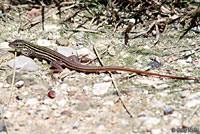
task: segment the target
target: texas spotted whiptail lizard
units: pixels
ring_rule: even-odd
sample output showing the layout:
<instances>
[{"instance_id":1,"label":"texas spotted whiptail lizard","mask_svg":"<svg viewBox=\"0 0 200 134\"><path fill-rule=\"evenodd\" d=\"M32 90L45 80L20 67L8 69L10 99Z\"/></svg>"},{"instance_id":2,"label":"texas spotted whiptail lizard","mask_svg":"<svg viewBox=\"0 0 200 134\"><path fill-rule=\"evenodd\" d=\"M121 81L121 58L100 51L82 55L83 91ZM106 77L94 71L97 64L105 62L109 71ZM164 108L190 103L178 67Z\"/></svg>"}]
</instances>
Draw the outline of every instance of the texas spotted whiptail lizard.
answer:
<instances>
[{"instance_id":1,"label":"texas spotted whiptail lizard","mask_svg":"<svg viewBox=\"0 0 200 134\"><path fill-rule=\"evenodd\" d=\"M173 76L169 75L165 75L154 73L138 70L133 69L129 68L118 67L114 66L91 66L83 65L79 63L75 60L72 59L74 58L67 57L59 53L48 48L43 46L39 46L29 42L22 40L16 40L8 44L10 47L15 49L19 51L26 56L32 56L44 59L48 61L50 61L50 65L55 68L56 68L57 72L61 72L63 69L63 67L66 67L73 70L84 72L97 72L116 71L121 71L132 72L134 73L148 75L153 76L164 77L173 79L188 80L195 80L199 81L199 79L186 77Z\"/></svg>"}]
</instances>

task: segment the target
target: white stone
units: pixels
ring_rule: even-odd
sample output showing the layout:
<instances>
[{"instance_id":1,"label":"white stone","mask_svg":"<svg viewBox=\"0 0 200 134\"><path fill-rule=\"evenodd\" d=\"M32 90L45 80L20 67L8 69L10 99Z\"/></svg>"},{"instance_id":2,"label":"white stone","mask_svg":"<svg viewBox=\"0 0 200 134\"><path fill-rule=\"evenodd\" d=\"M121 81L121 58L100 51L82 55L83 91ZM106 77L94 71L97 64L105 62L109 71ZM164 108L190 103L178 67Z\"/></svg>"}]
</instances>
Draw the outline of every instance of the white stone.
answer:
<instances>
[{"instance_id":1,"label":"white stone","mask_svg":"<svg viewBox=\"0 0 200 134\"><path fill-rule=\"evenodd\" d=\"M61 53L62 54L67 57L74 55L77 55L76 50L70 47L62 46L58 46L57 48L57 52Z\"/></svg>"},{"instance_id":2,"label":"white stone","mask_svg":"<svg viewBox=\"0 0 200 134\"><path fill-rule=\"evenodd\" d=\"M143 121L142 125L146 127L145 128L148 130L152 130L151 129L156 126L160 123L160 119L153 117L145 117L141 119L143 120Z\"/></svg>"},{"instance_id":3,"label":"white stone","mask_svg":"<svg viewBox=\"0 0 200 134\"><path fill-rule=\"evenodd\" d=\"M0 44L0 48L1 48L5 49L6 47L6 49L11 47L7 46L10 44L7 42L1 42Z\"/></svg>"},{"instance_id":4,"label":"white stone","mask_svg":"<svg viewBox=\"0 0 200 134\"><path fill-rule=\"evenodd\" d=\"M161 134L162 133L161 129L157 128L155 128L151 130L151 133L154 134Z\"/></svg>"},{"instance_id":5,"label":"white stone","mask_svg":"<svg viewBox=\"0 0 200 134\"><path fill-rule=\"evenodd\" d=\"M68 84L64 83L63 83L60 88L62 90L67 91L69 87L68 88Z\"/></svg>"},{"instance_id":6,"label":"white stone","mask_svg":"<svg viewBox=\"0 0 200 134\"><path fill-rule=\"evenodd\" d=\"M185 105L187 108L190 108L200 104L200 92L193 94L188 97L186 102Z\"/></svg>"},{"instance_id":7,"label":"white stone","mask_svg":"<svg viewBox=\"0 0 200 134\"><path fill-rule=\"evenodd\" d=\"M82 48L78 50L77 51L77 52L79 56L83 56L87 55L87 59L88 58L92 60L96 58L96 56L93 52L86 48Z\"/></svg>"},{"instance_id":8,"label":"white stone","mask_svg":"<svg viewBox=\"0 0 200 134\"><path fill-rule=\"evenodd\" d=\"M26 105L35 105L39 102L38 101L36 98L33 98L29 99L26 103Z\"/></svg>"},{"instance_id":9,"label":"white stone","mask_svg":"<svg viewBox=\"0 0 200 134\"><path fill-rule=\"evenodd\" d=\"M62 107L65 106L67 101L64 99L62 99L60 100L55 103L59 104L57 105Z\"/></svg>"},{"instance_id":10,"label":"white stone","mask_svg":"<svg viewBox=\"0 0 200 134\"><path fill-rule=\"evenodd\" d=\"M12 117L13 113L12 115L12 112L8 111L6 111L4 115L4 117L8 118Z\"/></svg>"},{"instance_id":11,"label":"white stone","mask_svg":"<svg viewBox=\"0 0 200 134\"><path fill-rule=\"evenodd\" d=\"M101 96L107 93L109 88L110 88L110 87L112 83L110 82L104 82L102 83L98 83L94 84L93 89L93 94L99 96Z\"/></svg>"},{"instance_id":12,"label":"white stone","mask_svg":"<svg viewBox=\"0 0 200 134\"><path fill-rule=\"evenodd\" d=\"M42 39L38 39L37 42L38 45L41 46L52 46L51 42L48 40Z\"/></svg>"},{"instance_id":13,"label":"white stone","mask_svg":"<svg viewBox=\"0 0 200 134\"><path fill-rule=\"evenodd\" d=\"M171 126L176 127L181 126L181 120L175 119L173 119L170 123Z\"/></svg>"},{"instance_id":14,"label":"white stone","mask_svg":"<svg viewBox=\"0 0 200 134\"><path fill-rule=\"evenodd\" d=\"M28 95L28 92L26 91L24 92L22 92L23 97L24 96Z\"/></svg>"},{"instance_id":15,"label":"white stone","mask_svg":"<svg viewBox=\"0 0 200 134\"><path fill-rule=\"evenodd\" d=\"M15 85L18 89L19 88L23 86L24 85L24 81L21 80L17 82L16 81Z\"/></svg>"},{"instance_id":16,"label":"white stone","mask_svg":"<svg viewBox=\"0 0 200 134\"><path fill-rule=\"evenodd\" d=\"M38 70L38 66L37 65L34 61L34 60L28 57L24 56L18 56L20 57L16 57L16 69L21 69L25 71L37 71ZM14 59L13 59L9 61L8 60L7 65L12 68L14 67Z\"/></svg>"}]
</instances>

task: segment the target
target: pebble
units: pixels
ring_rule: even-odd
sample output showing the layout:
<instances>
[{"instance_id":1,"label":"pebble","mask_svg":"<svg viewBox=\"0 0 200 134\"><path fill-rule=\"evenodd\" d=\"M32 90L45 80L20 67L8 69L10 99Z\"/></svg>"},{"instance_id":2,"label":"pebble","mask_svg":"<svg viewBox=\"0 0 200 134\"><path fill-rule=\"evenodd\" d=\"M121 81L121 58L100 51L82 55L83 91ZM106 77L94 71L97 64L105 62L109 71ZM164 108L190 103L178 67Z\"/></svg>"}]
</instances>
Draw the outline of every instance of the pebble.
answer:
<instances>
[{"instance_id":1,"label":"pebble","mask_svg":"<svg viewBox=\"0 0 200 134\"><path fill-rule=\"evenodd\" d=\"M12 112L8 111L5 111L4 116L6 118L11 118L12 116Z\"/></svg>"},{"instance_id":2,"label":"pebble","mask_svg":"<svg viewBox=\"0 0 200 134\"><path fill-rule=\"evenodd\" d=\"M56 97L56 92L52 90L48 92L48 97L52 99Z\"/></svg>"},{"instance_id":3,"label":"pebble","mask_svg":"<svg viewBox=\"0 0 200 134\"><path fill-rule=\"evenodd\" d=\"M105 82L101 83L98 83L94 84L93 89L93 95L100 96L105 95L108 91L108 90L110 87L112 83L110 82Z\"/></svg>"},{"instance_id":4,"label":"pebble","mask_svg":"<svg viewBox=\"0 0 200 134\"><path fill-rule=\"evenodd\" d=\"M77 47L78 46L85 45L88 43L84 41L78 41L80 42L76 42Z\"/></svg>"},{"instance_id":5,"label":"pebble","mask_svg":"<svg viewBox=\"0 0 200 134\"><path fill-rule=\"evenodd\" d=\"M59 26L54 24L55 25L50 24L52 25L45 24L44 27L45 31L51 31L55 30L53 31L60 29L60 27Z\"/></svg>"},{"instance_id":6,"label":"pebble","mask_svg":"<svg viewBox=\"0 0 200 134\"><path fill-rule=\"evenodd\" d=\"M75 129L77 129L79 126L79 122L76 122L74 123L72 128Z\"/></svg>"},{"instance_id":7,"label":"pebble","mask_svg":"<svg viewBox=\"0 0 200 134\"><path fill-rule=\"evenodd\" d=\"M78 50L77 51L77 52L79 56L83 56L87 55L87 58L93 60L97 57L96 56L93 52L86 48L82 48Z\"/></svg>"},{"instance_id":8,"label":"pebble","mask_svg":"<svg viewBox=\"0 0 200 134\"><path fill-rule=\"evenodd\" d=\"M52 46L51 42L48 40L42 39L38 39L37 42L38 45L41 46Z\"/></svg>"},{"instance_id":9,"label":"pebble","mask_svg":"<svg viewBox=\"0 0 200 134\"><path fill-rule=\"evenodd\" d=\"M177 60L177 64L180 65L188 65L187 61L185 60L184 60L180 59L182 60Z\"/></svg>"},{"instance_id":10,"label":"pebble","mask_svg":"<svg viewBox=\"0 0 200 134\"><path fill-rule=\"evenodd\" d=\"M56 44L60 45L61 46L68 46L70 44L68 39L61 38L56 40Z\"/></svg>"},{"instance_id":11,"label":"pebble","mask_svg":"<svg viewBox=\"0 0 200 134\"><path fill-rule=\"evenodd\" d=\"M33 85L32 86L31 84L30 89L34 91L37 90L45 90L46 88L44 85L40 84L35 84Z\"/></svg>"},{"instance_id":12,"label":"pebble","mask_svg":"<svg viewBox=\"0 0 200 134\"><path fill-rule=\"evenodd\" d=\"M193 94L188 97L185 104L185 107L190 108L200 104L200 92Z\"/></svg>"},{"instance_id":13,"label":"pebble","mask_svg":"<svg viewBox=\"0 0 200 134\"><path fill-rule=\"evenodd\" d=\"M16 82L15 85L17 88L21 88L24 84L24 81L20 80L21 81Z\"/></svg>"},{"instance_id":14,"label":"pebble","mask_svg":"<svg viewBox=\"0 0 200 134\"><path fill-rule=\"evenodd\" d=\"M154 85L155 89L161 90L164 89L168 88L170 86L167 84L162 84L158 85L160 84L156 85L158 84Z\"/></svg>"},{"instance_id":15,"label":"pebble","mask_svg":"<svg viewBox=\"0 0 200 134\"><path fill-rule=\"evenodd\" d=\"M170 106L169 106L165 108L164 111L164 115L172 114L174 112L174 108Z\"/></svg>"},{"instance_id":16,"label":"pebble","mask_svg":"<svg viewBox=\"0 0 200 134\"><path fill-rule=\"evenodd\" d=\"M62 46L58 46L57 48L57 52L61 53L62 54L67 57L74 55L77 55L76 50L70 47Z\"/></svg>"},{"instance_id":17,"label":"pebble","mask_svg":"<svg viewBox=\"0 0 200 134\"><path fill-rule=\"evenodd\" d=\"M21 93L23 96L27 96L29 93L26 91Z\"/></svg>"},{"instance_id":18,"label":"pebble","mask_svg":"<svg viewBox=\"0 0 200 134\"><path fill-rule=\"evenodd\" d=\"M173 119L170 123L171 126L176 127L181 126L181 120L175 119Z\"/></svg>"},{"instance_id":19,"label":"pebble","mask_svg":"<svg viewBox=\"0 0 200 134\"><path fill-rule=\"evenodd\" d=\"M139 79L135 80L139 83L146 84L149 86L157 87L156 86L161 84L164 83L158 80L157 81L153 80L141 79Z\"/></svg>"},{"instance_id":20,"label":"pebble","mask_svg":"<svg viewBox=\"0 0 200 134\"><path fill-rule=\"evenodd\" d=\"M1 42L0 44L0 48L6 49L11 47L7 46L10 44L7 42Z\"/></svg>"},{"instance_id":21,"label":"pebble","mask_svg":"<svg viewBox=\"0 0 200 134\"><path fill-rule=\"evenodd\" d=\"M155 60L154 61L148 64L147 66L150 66L152 68L157 68L163 65L159 62Z\"/></svg>"},{"instance_id":22,"label":"pebble","mask_svg":"<svg viewBox=\"0 0 200 134\"><path fill-rule=\"evenodd\" d=\"M83 89L84 93L89 94L90 89L92 89L88 86L85 86L81 89Z\"/></svg>"},{"instance_id":23,"label":"pebble","mask_svg":"<svg viewBox=\"0 0 200 134\"><path fill-rule=\"evenodd\" d=\"M190 90L185 90L180 92L180 96L181 98L185 98L189 96L190 96Z\"/></svg>"},{"instance_id":24,"label":"pebble","mask_svg":"<svg viewBox=\"0 0 200 134\"><path fill-rule=\"evenodd\" d=\"M158 125L160 123L160 119L153 117L142 117L143 123L142 123L144 127L148 130L150 130L154 127Z\"/></svg>"},{"instance_id":25,"label":"pebble","mask_svg":"<svg viewBox=\"0 0 200 134\"><path fill-rule=\"evenodd\" d=\"M59 107L64 107L66 105L67 101L64 99L62 99L56 102Z\"/></svg>"},{"instance_id":26,"label":"pebble","mask_svg":"<svg viewBox=\"0 0 200 134\"><path fill-rule=\"evenodd\" d=\"M81 101L83 102L79 102L77 106L74 108L78 111L87 111L90 107L90 105L88 101Z\"/></svg>"},{"instance_id":27,"label":"pebble","mask_svg":"<svg viewBox=\"0 0 200 134\"><path fill-rule=\"evenodd\" d=\"M96 128L99 130L104 130L105 128L105 126L104 125L100 125Z\"/></svg>"},{"instance_id":28,"label":"pebble","mask_svg":"<svg viewBox=\"0 0 200 134\"><path fill-rule=\"evenodd\" d=\"M154 134L161 134L162 133L161 129L157 128L155 128L151 130L151 133Z\"/></svg>"},{"instance_id":29,"label":"pebble","mask_svg":"<svg viewBox=\"0 0 200 134\"><path fill-rule=\"evenodd\" d=\"M200 28L197 26L196 26L192 28L193 31L197 33L200 33Z\"/></svg>"},{"instance_id":30,"label":"pebble","mask_svg":"<svg viewBox=\"0 0 200 134\"><path fill-rule=\"evenodd\" d=\"M32 98L28 100L27 99L26 105L31 105L29 106L35 105L39 102L38 101L36 98Z\"/></svg>"},{"instance_id":31,"label":"pebble","mask_svg":"<svg viewBox=\"0 0 200 134\"><path fill-rule=\"evenodd\" d=\"M38 70L38 66L34 61L34 60L28 57L24 56L18 56L20 57L16 57L16 69L21 69L25 71L37 71ZM7 65L12 68L14 67L14 59L13 59L9 61L8 60Z\"/></svg>"},{"instance_id":32,"label":"pebble","mask_svg":"<svg viewBox=\"0 0 200 134\"><path fill-rule=\"evenodd\" d=\"M67 85L69 84L64 83L62 84L61 85L60 90L67 91L68 91L69 86Z\"/></svg>"}]
</instances>

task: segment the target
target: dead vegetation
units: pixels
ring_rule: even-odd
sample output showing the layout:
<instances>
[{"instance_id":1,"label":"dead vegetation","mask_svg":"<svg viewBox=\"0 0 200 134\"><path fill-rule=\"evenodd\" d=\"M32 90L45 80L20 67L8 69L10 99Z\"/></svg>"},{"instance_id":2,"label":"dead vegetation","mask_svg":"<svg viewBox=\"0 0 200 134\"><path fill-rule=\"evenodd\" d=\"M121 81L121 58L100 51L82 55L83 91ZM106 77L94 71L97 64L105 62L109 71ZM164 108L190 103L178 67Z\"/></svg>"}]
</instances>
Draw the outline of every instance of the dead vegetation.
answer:
<instances>
[{"instance_id":1,"label":"dead vegetation","mask_svg":"<svg viewBox=\"0 0 200 134\"><path fill-rule=\"evenodd\" d=\"M168 30L168 25L173 23L185 28L182 35L178 38L181 39L185 35L193 28L199 25L200 13L200 4L196 1L188 1L172 0L174 1L156 0L143 1L137 0L96 0L51 0L18 0L14 1L10 0L10 1L0 3L1 16L0 16L3 21L9 21L9 19L14 19L10 13L11 10L16 10L19 14L20 21L21 25L18 29L18 31L30 28L39 23L42 23L42 27L44 30L44 21L49 18L58 13L60 18L60 23L74 23L74 17L84 12L82 17L87 19L82 20L80 24L73 29L66 28L65 30L72 30L76 31L80 28L86 29L83 31L96 32L102 32L101 29L103 27L108 27L112 29L114 34L120 26L125 30L119 30L124 38L126 47L128 44L128 38L136 38L140 36L155 36L156 40L154 43L157 44L159 41L160 34ZM87 22L90 22L91 26L93 24L97 25L95 29L90 29L90 26L86 27L82 26ZM68 9L72 9L75 11L72 13L65 13ZM143 30L136 30L141 29Z\"/></svg>"}]
</instances>

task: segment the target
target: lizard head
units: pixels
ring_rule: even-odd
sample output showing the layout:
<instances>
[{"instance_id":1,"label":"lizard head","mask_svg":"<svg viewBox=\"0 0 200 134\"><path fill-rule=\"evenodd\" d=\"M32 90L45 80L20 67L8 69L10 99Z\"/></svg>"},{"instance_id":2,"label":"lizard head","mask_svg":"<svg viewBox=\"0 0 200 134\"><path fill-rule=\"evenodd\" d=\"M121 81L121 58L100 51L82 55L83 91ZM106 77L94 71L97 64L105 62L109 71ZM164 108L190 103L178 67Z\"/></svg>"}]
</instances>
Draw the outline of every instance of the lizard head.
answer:
<instances>
[{"instance_id":1,"label":"lizard head","mask_svg":"<svg viewBox=\"0 0 200 134\"><path fill-rule=\"evenodd\" d=\"M14 41L9 43L9 47L14 48L18 53L18 51L25 55L29 55L31 52L30 48L26 46L28 46L28 44L30 43L23 40L16 40Z\"/></svg>"}]
</instances>

